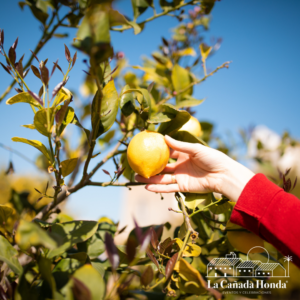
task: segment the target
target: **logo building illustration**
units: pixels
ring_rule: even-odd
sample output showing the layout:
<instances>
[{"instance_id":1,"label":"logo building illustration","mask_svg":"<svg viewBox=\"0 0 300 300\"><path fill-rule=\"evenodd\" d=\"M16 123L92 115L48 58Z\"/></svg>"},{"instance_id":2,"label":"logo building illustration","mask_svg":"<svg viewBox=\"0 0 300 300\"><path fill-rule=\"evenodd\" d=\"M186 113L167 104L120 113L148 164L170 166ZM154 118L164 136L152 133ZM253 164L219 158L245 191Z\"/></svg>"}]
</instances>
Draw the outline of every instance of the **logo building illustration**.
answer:
<instances>
[{"instance_id":1,"label":"logo building illustration","mask_svg":"<svg viewBox=\"0 0 300 300\"><path fill-rule=\"evenodd\" d=\"M285 268L279 263L270 263L269 260L270 257L268 251L262 247L258 246L250 249L247 254L247 260L242 260L241 258L237 258L234 252L225 255L225 258L215 258L210 261L207 266L207 277L271 277L289 277L289 272L287 273ZM267 263L263 263L259 260L249 260L249 254L253 248L257 248L257 247L261 248L267 253L268 259ZM293 258L289 256L284 259L288 262L288 271L289 269L289 262Z\"/></svg>"}]
</instances>

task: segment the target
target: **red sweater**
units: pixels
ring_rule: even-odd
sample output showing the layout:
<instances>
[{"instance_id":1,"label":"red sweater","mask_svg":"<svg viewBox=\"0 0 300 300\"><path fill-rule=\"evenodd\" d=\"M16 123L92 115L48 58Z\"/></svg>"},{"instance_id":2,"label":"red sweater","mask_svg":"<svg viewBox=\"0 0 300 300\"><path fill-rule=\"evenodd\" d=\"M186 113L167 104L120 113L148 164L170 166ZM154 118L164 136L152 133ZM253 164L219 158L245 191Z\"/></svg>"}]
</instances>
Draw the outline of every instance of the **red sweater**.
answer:
<instances>
[{"instance_id":1,"label":"red sweater","mask_svg":"<svg viewBox=\"0 0 300 300\"><path fill-rule=\"evenodd\" d=\"M242 192L232 213L230 221L243 227L255 233L278 249L285 256L292 255L292 262L300 268L300 200L295 196L285 192L284 190L268 180L263 174L257 174L249 181Z\"/></svg>"}]
</instances>

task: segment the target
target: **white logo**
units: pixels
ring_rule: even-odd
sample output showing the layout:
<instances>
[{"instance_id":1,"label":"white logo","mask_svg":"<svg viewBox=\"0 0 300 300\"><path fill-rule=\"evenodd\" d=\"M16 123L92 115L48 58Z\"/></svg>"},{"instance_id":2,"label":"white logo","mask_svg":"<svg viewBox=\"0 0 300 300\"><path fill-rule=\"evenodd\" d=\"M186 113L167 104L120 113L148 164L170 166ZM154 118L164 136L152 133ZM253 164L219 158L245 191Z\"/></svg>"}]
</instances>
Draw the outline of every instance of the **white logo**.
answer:
<instances>
[{"instance_id":1,"label":"white logo","mask_svg":"<svg viewBox=\"0 0 300 300\"><path fill-rule=\"evenodd\" d=\"M215 258L210 261L207 266L207 277L212 277L216 278L225 277L254 277L258 278L271 277L289 277L289 263L293 258L290 256L286 256L283 260L288 262L288 273L286 270L280 263L269 263L269 259L270 257L268 251L262 247L258 246L250 249L247 254L247 260L245 261L240 258L237 258L234 252L225 255L225 258ZM249 260L249 254L253 248L262 248L266 252L268 256L268 260L266 263L262 263L260 260Z\"/></svg>"}]
</instances>

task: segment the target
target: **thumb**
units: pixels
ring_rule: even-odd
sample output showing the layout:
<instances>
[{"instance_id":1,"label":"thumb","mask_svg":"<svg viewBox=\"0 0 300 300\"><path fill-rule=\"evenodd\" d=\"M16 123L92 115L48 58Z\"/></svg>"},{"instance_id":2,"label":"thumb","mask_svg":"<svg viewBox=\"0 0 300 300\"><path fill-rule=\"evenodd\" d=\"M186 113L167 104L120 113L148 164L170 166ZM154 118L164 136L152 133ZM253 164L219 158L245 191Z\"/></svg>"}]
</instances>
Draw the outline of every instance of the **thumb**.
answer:
<instances>
[{"instance_id":1,"label":"thumb","mask_svg":"<svg viewBox=\"0 0 300 300\"><path fill-rule=\"evenodd\" d=\"M177 151L192 155L197 153L199 150L199 144L190 143L178 141L174 139L167 135L165 136L165 140L169 147Z\"/></svg>"}]
</instances>

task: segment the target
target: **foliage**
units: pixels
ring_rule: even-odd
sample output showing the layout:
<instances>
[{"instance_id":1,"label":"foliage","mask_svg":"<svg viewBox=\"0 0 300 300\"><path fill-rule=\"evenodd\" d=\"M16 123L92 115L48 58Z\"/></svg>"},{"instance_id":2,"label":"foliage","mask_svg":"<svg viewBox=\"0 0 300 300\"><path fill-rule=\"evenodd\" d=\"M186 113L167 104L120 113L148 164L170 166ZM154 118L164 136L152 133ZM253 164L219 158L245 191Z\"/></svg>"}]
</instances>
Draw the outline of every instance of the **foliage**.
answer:
<instances>
[{"instance_id":1,"label":"foliage","mask_svg":"<svg viewBox=\"0 0 300 300\"><path fill-rule=\"evenodd\" d=\"M153 0L131 0L134 20L128 19L113 8L112 1L82 0L33 0L20 2L21 9L27 4L35 18L40 21L44 29L42 38L28 62L23 67L23 57L16 59L17 39L7 52L4 45L4 29L0 33L0 44L5 63L1 63L2 68L16 80L1 97L2 100L15 83L19 86L16 90L17 94L6 101L8 105L26 103L31 106L34 115L31 124L22 126L37 131L48 139L48 145L21 137L12 137L13 141L27 144L41 151L38 161L39 167L50 175L53 181L37 191L40 200L45 199L51 201L40 205L31 204L27 195L13 190L10 202L0 207L1 235L0 259L2 263L1 284L0 292L3 299L125 299L133 298L162 299L169 297L191 300L190 295L203 295L203 299L221 299L221 293L208 287L205 279L207 259L211 254L224 255L234 250L227 240L225 224L229 218L233 206L223 197L216 199L212 193L204 195L176 193L179 209L185 220L181 227L176 229L174 235L162 240L163 225L141 228L136 224L135 229L129 236L125 246L115 246L113 238L125 229L116 230L118 225L107 219L97 221L75 221L60 212L58 205L67 199L69 195L90 185L102 187L140 185L134 179L126 157L127 145L133 135L142 130L147 129L170 135L179 140L206 145L211 142L212 124L201 121L203 134L201 139L186 131L177 132L190 118L193 113L192 108L202 103L203 99L193 98L193 88L221 69L228 67L229 61L207 74L206 61L219 47L219 41L209 46L203 43L202 32L208 29L213 0L198 1L160 0L160 12L156 12ZM126 69L126 60L122 52L114 53L109 31L133 30L136 35L142 32L146 23L172 13L179 23L169 40L163 38L159 50L153 53L151 58L145 58L142 65L132 67L143 72L140 76ZM51 68L48 59L41 61L37 52L53 37L62 38L66 36L55 33L58 27L78 28L73 46L86 55L86 79L82 87L87 99L82 108L74 110L72 104L74 96L67 87L70 72L75 66L77 55L65 45L65 57L69 64L67 70L63 70L56 61ZM92 182L91 178L109 159L113 159L117 169L113 171L102 170L111 178L106 182ZM114 149L90 171L89 165L91 160L98 156L97 145L105 149L115 143ZM77 142L77 148L73 149L65 128L76 124L82 136ZM49 92L49 81L56 70L62 72L62 80ZM30 69L40 83L36 87L28 87L25 80ZM153 16L139 22L144 12L153 9ZM67 6L70 10L63 18L58 18L58 12ZM131 181L124 183L118 183L122 175ZM88 119L90 123L89 130L83 126ZM82 174L75 185L75 179L82 169ZM184 9L189 5L193 5L187 14Z\"/></svg>"}]
</instances>

